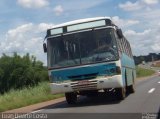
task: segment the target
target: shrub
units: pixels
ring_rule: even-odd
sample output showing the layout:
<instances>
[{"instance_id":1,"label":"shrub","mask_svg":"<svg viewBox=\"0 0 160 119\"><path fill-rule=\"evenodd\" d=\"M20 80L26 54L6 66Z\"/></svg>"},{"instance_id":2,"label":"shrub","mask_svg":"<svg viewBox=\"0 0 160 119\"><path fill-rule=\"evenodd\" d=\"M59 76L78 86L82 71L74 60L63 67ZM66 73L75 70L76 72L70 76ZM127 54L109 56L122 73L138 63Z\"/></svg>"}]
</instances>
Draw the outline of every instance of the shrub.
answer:
<instances>
[{"instance_id":1,"label":"shrub","mask_svg":"<svg viewBox=\"0 0 160 119\"><path fill-rule=\"evenodd\" d=\"M48 80L48 76L47 69L44 67L42 62L41 61L37 61L35 57L34 56L30 56L28 53L24 56L20 56L15 53L12 57L4 54L3 55L0 59L0 93L2 93L2 94L12 89L21 89L25 87L28 87L37 85L39 82L46 81Z\"/></svg>"}]
</instances>

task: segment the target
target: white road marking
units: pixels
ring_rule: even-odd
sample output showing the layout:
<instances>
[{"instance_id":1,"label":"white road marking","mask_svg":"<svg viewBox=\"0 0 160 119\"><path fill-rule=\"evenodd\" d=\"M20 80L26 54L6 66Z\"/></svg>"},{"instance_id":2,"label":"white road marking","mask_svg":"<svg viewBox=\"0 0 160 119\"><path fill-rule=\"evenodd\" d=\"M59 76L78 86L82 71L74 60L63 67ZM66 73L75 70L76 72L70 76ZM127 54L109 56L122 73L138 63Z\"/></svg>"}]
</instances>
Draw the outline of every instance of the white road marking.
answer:
<instances>
[{"instance_id":1,"label":"white road marking","mask_svg":"<svg viewBox=\"0 0 160 119\"><path fill-rule=\"evenodd\" d=\"M160 83L159 81L158 83Z\"/></svg>"},{"instance_id":2,"label":"white road marking","mask_svg":"<svg viewBox=\"0 0 160 119\"><path fill-rule=\"evenodd\" d=\"M149 90L148 93L152 93L155 89L156 88L153 88Z\"/></svg>"},{"instance_id":3,"label":"white road marking","mask_svg":"<svg viewBox=\"0 0 160 119\"><path fill-rule=\"evenodd\" d=\"M41 111L43 110L38 110L31 112L32 113L36 113Z\"/></svg>"}]
</instances>

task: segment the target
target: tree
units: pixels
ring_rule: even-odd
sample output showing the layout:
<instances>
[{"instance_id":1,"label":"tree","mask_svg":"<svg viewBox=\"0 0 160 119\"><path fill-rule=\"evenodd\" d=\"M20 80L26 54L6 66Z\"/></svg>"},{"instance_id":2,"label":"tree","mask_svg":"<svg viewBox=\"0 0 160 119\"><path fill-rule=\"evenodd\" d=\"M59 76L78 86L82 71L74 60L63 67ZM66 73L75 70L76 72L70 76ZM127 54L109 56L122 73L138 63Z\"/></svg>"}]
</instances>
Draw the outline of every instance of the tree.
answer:
<instances>
[{"instance_id":1,"label":"tree","mask_svg":"<svg viewBox=\"0 0 160 119\"><path fill-rule=\"evenodd\" d=\"M30 57L29 53L28 53L22 57L16 53L13 53L15 54L11 57L4 54L3 55L0 59L0 93L4 93L10 90L11 89L21 89L25 87L28 87L37 85L39 82L48 80L48 75L46 67L45 69L42 62L41 61L37 61L35 56L32 56Z\"/></svg>"}]
</instances>

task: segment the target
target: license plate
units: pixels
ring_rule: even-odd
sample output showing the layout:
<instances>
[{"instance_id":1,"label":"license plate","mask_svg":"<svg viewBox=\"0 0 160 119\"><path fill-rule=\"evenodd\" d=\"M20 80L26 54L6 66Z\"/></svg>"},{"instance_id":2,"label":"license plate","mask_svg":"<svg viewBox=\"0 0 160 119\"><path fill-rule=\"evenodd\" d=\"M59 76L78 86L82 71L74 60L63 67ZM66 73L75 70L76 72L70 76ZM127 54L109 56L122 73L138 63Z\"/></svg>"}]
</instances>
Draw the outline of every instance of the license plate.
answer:
<instances>
[{"instance_id":1,"label":"license plate","mask_svg":"<svg viewBox=\"0 0 160 119\"><path fill-rule=\"evenodd\" d=\"M90 82L86 80L84 81L80 81L79 80L78 85L86 85L90 84Z\"/></svg>"}]
</instances>

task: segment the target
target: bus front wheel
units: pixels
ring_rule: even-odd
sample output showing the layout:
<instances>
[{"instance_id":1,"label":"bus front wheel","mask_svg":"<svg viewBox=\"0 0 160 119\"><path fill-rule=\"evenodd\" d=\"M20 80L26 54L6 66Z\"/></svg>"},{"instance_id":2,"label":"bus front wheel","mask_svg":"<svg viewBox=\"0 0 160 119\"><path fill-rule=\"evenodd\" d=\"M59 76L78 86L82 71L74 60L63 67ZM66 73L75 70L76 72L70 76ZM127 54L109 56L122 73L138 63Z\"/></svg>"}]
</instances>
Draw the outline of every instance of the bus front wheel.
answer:
<instances>
[{"instance_id":1,"label":"bus front wheel","mask_svg":"<svg viewBox=\"0 0 160 119\"><path fill-rule=\"evenodd\" d=\"M66 100L68 104L75 104L77 101L77 94L75 93L65 93Z\"/></svg>"},{"instance_id":2,"label":"bus front wheel","mask_svg":"<svg viewBox=\"0 0 160 119\"><path fill-rule=\"evenodd\" d=\"M123 88L116 88L115 91L116 89L117 98L120 100L124 100L126 96L126 90L123 86Z\"/></svg>"}]
</instances>

